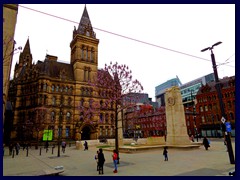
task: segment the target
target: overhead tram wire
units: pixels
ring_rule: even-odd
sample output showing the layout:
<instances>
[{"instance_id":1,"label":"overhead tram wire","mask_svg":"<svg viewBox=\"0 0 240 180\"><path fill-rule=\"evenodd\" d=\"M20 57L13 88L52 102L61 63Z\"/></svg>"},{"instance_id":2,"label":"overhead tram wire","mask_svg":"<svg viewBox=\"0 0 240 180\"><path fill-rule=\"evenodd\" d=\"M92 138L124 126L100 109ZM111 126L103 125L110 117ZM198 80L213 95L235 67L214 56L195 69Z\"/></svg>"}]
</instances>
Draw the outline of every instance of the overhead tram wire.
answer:
<instances>
[{"instance_id":1,"label":"overhead tram wire","mask_svg":"<svg viewBox=\"0 0 240 180\"><path fill-rule=\"evenodd\" d=\"M211 60L203 58L193 55L179 51L164 47L150 43L143 41L139 40L129 37L115 33L101 29L94 27L92 28L109 34L110 34L124 38L130 40L144 44L159 48L170 51L184 55L192 57L197 59L201 59L202 60L211 62ZM20 5L18 6L32 11L33 11L50 16L66 21L71 22L77 24L79 23L65 18L64 18L54 15L41 11L37 10L27 7ZM234 66L224 63L219 64L219 65L223 65L231 67L235 68L234 67Z\"/></svg>"}]
</instances>

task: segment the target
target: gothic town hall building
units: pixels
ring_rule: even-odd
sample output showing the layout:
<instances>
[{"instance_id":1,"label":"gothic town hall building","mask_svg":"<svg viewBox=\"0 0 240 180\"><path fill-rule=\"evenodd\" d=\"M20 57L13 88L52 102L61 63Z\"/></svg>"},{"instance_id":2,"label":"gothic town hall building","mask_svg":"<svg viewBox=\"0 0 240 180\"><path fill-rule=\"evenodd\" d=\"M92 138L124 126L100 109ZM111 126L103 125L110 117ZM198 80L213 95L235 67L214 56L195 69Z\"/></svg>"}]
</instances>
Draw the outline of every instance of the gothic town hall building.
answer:
<instances>
[{"instance_id":1,"label":"gothic town hall building","mask_svg":"<svg viewBox=\"0 0 240 180\"><path fill-rule=\"evenodd\" d=\"M108 108L103 108L99 107L98 113L91 112L87 116L85 111L82 107L88 108L93 100L104 104L104 93L97 89L89 85L89 81L93 80L98 71L98 46L99 42L93 29L91 23L87 10L85 6L78 28L74 27L72 40L70 44L71 51L70 64L59 62L57 57L52 55L46 55L45 61L39 61L34 64L32 62L32 57L29 38L24 48L20 55L19 62L15 64L14 78L10 83L8 103L11 102L11 113L6 116L5 133L5 140L28 141L42 140L45 131L52 132L52 138L49 136L49 140L57 141L59 137L66 140L84 140L97 139L103 137L109 138L114 137L115 131L113 104Z\"/></svg>"}]
</instances>

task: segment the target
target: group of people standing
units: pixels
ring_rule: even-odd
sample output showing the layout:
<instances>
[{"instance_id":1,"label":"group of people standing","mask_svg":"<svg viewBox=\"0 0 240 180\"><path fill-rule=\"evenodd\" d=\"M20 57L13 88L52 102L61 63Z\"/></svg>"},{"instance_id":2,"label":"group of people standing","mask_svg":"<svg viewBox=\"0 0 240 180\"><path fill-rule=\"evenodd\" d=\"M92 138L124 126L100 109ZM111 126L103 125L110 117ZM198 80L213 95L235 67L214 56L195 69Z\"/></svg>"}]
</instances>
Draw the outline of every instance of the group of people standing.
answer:
<instances>
[{"instance_id":1,"label":"group of people standing","mask_svg":"<svg viewBox=\"0 0 240 180\"><path fill-rule=\"evenodd\" d=\"M97 152L95 156L95 158L97 165L97 170L99 173L100 174L104 174L103 165L104 167L105 159L102 148L100 148ZM118 172L117 169L118 159L119 161L118 155L116 150L113 150L113 152L112 156L114 167L114 171L112 172L116 173Z\"/></svg>"},{"instance_id":2,"label":"group of people standing","mask_svg":"<svg viewBox=\"0 0 240 180\"><path fill-rule=\"evenodd\" d=\"M20 144L18 143L12 144L12 142L9 146L9 155L12 155L12 152L15 148L16 154L17 155L18 155L21 147L20 148ZM23 151L25 149L24 147Z\"/></svg>"}]
</instances>

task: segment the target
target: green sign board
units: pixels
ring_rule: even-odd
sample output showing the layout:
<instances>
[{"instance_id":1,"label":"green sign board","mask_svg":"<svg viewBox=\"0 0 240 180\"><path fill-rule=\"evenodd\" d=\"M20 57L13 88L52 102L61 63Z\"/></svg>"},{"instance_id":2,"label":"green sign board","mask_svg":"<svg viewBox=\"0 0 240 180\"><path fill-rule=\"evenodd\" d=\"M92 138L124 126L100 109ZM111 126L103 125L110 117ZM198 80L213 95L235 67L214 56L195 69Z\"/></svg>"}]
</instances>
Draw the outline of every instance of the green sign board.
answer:
<instances>
[{"instance_id":1,"label":"green sign board","mask_svg":"<svg viewBox=\"0 0 240 180\"><path fill-rule=\"evenodd\" d=\"M44 130L43 133L43 141L51 141L53 138L53 130Z\"/></svg>"}]
</instances>

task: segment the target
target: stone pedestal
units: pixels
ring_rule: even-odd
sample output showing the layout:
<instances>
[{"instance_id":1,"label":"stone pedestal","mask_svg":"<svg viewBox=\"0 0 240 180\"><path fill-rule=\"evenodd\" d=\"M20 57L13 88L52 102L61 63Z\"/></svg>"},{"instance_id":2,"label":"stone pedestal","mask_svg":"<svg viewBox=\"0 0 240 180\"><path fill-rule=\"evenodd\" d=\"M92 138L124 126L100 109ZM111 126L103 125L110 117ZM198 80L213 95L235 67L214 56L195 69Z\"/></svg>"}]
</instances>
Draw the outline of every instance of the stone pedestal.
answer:
<instances>
[{"instance_id":1,"label":"stone pedestal","mask_svg":"<svg viewBox=\"0 0 240 180\"><path fill-rule=\"evenodd\" d=\"M191 143L189 139L189 137L187 133L187 129L186 125L184 109L182 102L182 96L181 98L180 88L176 86L174 86L166 90L165 97L165 101L167 128L167 134L166 145L190 145Z\"/></svg>"},{"instance_id":2,"label":"stone pedestal","mask_svg":"<svg viewBox=\"0 0 240 180\"><path fill-rule=\"evenodd\" d=\"M81 149L83 148L81 141L76 141L76 149L80 150Z\"/></svg>"}]
</instances>

